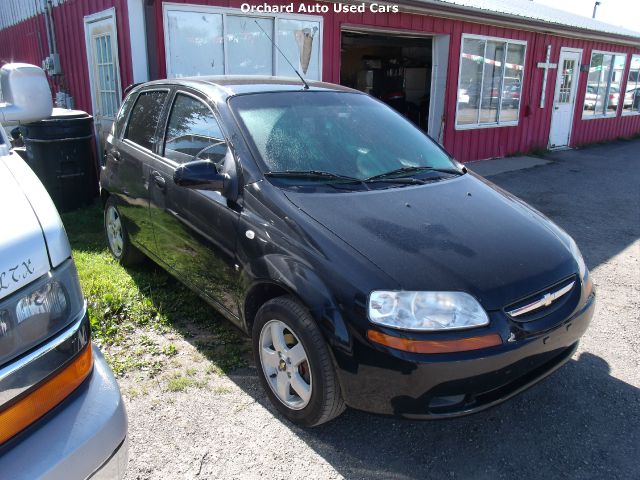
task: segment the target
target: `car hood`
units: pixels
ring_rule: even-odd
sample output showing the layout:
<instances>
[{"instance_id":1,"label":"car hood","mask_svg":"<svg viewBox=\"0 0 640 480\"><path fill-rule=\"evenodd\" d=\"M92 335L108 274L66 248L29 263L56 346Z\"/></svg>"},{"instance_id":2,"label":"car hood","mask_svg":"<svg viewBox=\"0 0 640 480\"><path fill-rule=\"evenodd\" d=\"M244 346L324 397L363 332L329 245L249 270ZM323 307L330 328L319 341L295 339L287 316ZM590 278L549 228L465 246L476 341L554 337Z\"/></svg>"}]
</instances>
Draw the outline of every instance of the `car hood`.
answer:
<instances>
[{"instance_id":1,"label":"car hood","mask_svg":"<svg viewBox=\"0 0 640 480\"><path fill-rule=\"evenodd\" d=\"M499 309L577 272L577 265L568 247L569 236L544 216L515 197L472 173L455 178L419 186L346 193L303 193L287 191L286 195L297 207L320 223L388 274L406 290L465 291L475 296L487 311Z\"/></svg>"},{"instance_id":2,"label":"car hood","mask_svg":"<svg viewBox=\"0 0 640 480\"><path fill-rule=\"evenodd\" d=\"M19 289L48 272L50 267L44 235L37 217L30 203L13 173L5 163L4 159L0 157L0 223L1 227L0 244L0 299L4 298Z\"/></svg>"}]
</instances>

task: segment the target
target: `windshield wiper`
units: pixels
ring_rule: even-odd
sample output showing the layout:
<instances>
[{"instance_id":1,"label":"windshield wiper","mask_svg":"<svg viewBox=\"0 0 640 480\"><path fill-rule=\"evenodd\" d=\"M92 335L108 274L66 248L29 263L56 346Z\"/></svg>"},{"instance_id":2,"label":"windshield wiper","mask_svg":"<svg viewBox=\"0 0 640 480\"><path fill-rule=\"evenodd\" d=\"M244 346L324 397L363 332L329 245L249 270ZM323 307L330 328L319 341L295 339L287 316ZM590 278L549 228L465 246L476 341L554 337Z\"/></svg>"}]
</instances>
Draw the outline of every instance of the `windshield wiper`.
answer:
<instances>
[{"instance_id":1,"label":"windshield wiper","mask_svg":"<svg viewBox=\"0 0 640 480\"><path fill-rule=\"evenodd\" d=\"M406 179L408 174L418 173L424 171L444 173L455 174L459 175L463 173L456 169L438 168L430 166L403 166L403 167L366 178L364 182L379 181L383 179L395 180ZM424 181L417 179L411 179L422 181L424 184Z\"/></svg>"},{"instance_id":2,"label":"windshield wiper","mask_svg":"<svg viewBox=\"0 0 640 480\"><path fill-rule=\"evenodd\" d=\"M363 180L357 178L324 171L316 170L296 171L298 170L287 170L285 171L271 171L264 174L265 176L274 177L291 177L298 178L321 179L342 180L352 182L363 183Z\"/></svg>"}]
</instances>

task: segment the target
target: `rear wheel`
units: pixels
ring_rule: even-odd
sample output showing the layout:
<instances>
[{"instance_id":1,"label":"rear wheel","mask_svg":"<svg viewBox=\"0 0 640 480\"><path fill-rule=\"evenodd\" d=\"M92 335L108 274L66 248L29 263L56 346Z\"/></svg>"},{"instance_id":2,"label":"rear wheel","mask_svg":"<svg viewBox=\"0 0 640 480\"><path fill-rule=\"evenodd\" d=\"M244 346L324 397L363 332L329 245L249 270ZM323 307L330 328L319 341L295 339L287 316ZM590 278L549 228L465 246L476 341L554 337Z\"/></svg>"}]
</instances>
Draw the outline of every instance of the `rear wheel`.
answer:
<instances>
[{"instance_id":1,"label":"rear wheel","mask_svg":"<svg viewBox=\"0 0 640 480\"><path fill-rule=\"evenodd\" d=\"M263 305L257 313L252 332L254 353L260 379L273 405L285 416L293 422L303 426L315 426L329 421L344 411L345 407L328 348L316 324L305 307L293 297L287 296L271 300Z\"/></svg>"},{"instance_id":2,"label":"rear wheel","mask_svg":"<svg viewBox=\"0 0 640 480\"><path fill-rule=\"evenodd\" d=\"M108 245L111 253L121 265L126 266L137 264L144 260L144 255L136 248L131 243L123 222L119 211L112 197L109 197L105 205L104 216L104 227Z\"/></svg>"}]
</instances>

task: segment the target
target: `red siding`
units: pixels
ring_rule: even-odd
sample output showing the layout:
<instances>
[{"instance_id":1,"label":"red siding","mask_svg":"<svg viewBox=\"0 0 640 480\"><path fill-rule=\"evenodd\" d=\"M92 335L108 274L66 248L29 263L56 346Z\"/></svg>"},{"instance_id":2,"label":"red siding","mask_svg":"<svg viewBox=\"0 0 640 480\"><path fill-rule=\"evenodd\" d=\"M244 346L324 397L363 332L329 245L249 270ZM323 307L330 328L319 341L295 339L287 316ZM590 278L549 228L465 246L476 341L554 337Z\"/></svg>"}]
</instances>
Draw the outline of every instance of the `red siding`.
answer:
<instances>
[{"instance_id":1,"label":"red siding","mask_svg":"<svg viewBox=\"0 0 640 480\"><path fill-rule=\"evenodd\" d=\"M519 30L429 16L404 13L394 14L333 14L329 3L330 11L324 15L323 50L323 80L339 83L341 29L343 25L389 28L427 33L450 35L450 45L445 106L444 146L461 161L489 158L524 152L547 146L551 119L552 102L557 70L550 70L547 81L547 94L544 110L539 107L544 72L535 65L545 59L546 45L552 45L552 62L558 62L561 46L583 48L582 63L589 63L592 49L626 53L628 66L630 54L640 54L640 48ZM455 130L456 97L461 36L468 33L523 40L527 41L526 63L521 101L519 126L461 130ZM75 98L77 107L91 111L82 16L114 6L116 7L122 87L132 82L132 73L126 0L71 0L54 10L57 37L66 84ZM582 72L579 80L575 115L571 141L572 146L637 134L640 130L640 116L616 117L592 120L581 120L582 108L588 73ZM38 31L41 35L43 47L46 53L46 36L42 17L30 19L0 33L0 57L3 61L14 60L39 64L43 56L37 40ZM153 4L155 20L157 49L148 55L155 55L160 76L166 75L162 6L162 0L156 0ZM243 0L172 0L172 3L184 3L239 8ZM262 0L250 0L249 3L262 4Z\"/></svg>"},{"instance_id":2,"label":"red siding","mask_svg":"<svg viewBox=\"0 0 640 480\"><path fill-rule=\"evenodd\" d=\"M84 30L84 16L114 7L116 12L116 21L118 41L118 51L122 89L132 82L132 67L129 43L129 28L127 10L127 0L70 0L53 9L53 14L57 46L64 75L51 81L54 92L62 88L66 89L74 98L76 108L92 113L91 99ZM4 30L0 30L0 63L16 61L40 65L42 61L49 53L45 26L44 15L38 15Z\"/></svg>"}]
</instances>

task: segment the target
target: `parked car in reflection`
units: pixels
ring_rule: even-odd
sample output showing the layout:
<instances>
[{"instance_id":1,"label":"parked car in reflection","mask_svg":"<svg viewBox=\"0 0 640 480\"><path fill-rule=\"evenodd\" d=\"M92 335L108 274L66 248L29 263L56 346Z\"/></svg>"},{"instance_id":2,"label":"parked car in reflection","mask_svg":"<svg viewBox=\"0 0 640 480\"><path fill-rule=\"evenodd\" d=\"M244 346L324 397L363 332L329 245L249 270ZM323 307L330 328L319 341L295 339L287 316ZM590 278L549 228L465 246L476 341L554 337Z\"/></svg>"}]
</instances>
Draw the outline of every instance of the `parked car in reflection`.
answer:
<instances>
[{"instance_id":1,"label":"parked car in reflection","mask_svg":"<svg viewBox=\"0 0 640 480\"><path fill-rule=\"evenodd\" d=\"M594 110L596 107L596 103L598 98L597 91L597 86L587 85L586 89L584 105L584 108L588 110Z\"/></svg>"},{"instance_id":2,"label":"parked car in reflection","mask_svg":"<svg viewBox=\"0 0 640 480\"><path fill-rule=\"evenodd\" d=\"M553 372L571 357L592 316L595 302L592 281L578 248L569 235L525 203L464 168L420 130L389 107L366 94L337 85L266 77L202 77L151 82L134 88L124 102L107 142L101 181L107 242L114 257L125 266L149 257L204 298L251 338L259 379L275 408L291 421L308 427L330 421L348 407L414 418L444 418L482 410L507 399Z\"/></svg>"},{"instance_id":3,"label":"parked car in reflection","mask_svg":"<svg viewBox=\"0 0 640 480\"><path fill-rule=\"evenodd\" d=\"M635 88L626 91L625 95L624 104L624 109L628 109L629 106L631 110L636 111L640 111L640 88Z\"/></svg>"},{"instance_id":4,"label":"parked car in reflection","mask_svg":"<svg viewBox=\"0 0 640 480\"><path fill-rule=\"evenodd\" d=\"M615 110L618 106L620 101L620 91L619 87L611 85L609 89L609 93L607 107L609 109Z\"/></svg>"},{"instance_id":5,"label":"parked car in reflection","mask_svg":"<svg viewBox=\"0 0 640 480\"><path fill-rule=\"evenodd\" d=\"M607 100L607 110L617 110L620 100L620 88L614 85L610 86L608 97L605 86L587 85L585 97L584 108L590 110L597 109L602 112L605 100ZM624 104L627 104L627 97L625 96Z\"/></svg>"}]
</instances>

